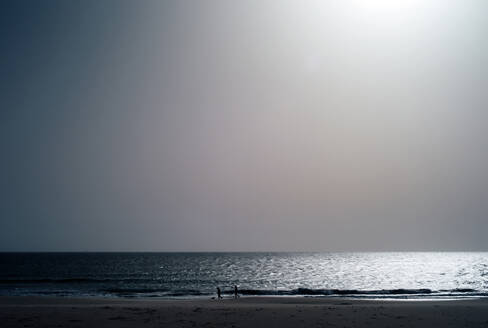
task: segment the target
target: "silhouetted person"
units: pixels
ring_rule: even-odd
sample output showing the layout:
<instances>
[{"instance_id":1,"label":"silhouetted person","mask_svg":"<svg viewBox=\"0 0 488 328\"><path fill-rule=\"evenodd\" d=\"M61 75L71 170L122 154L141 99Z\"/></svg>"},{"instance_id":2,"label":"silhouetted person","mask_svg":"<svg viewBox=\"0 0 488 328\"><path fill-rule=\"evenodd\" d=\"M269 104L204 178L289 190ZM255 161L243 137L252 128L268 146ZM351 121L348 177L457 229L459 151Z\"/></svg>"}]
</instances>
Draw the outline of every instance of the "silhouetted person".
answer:
<instances>
[{"instance_id":1,"label":"silhouetted person","mask_svg":"<svg viewBox=\"0 0 488 328\"><path fill-rule=\"evenodd\" d=\"M220 288L218 286L217 289L217 293L218 299L222 299L221 292Z\"/></svg>"},{"instance_id":2,"label":"silhouetted person","mask_svg":"<svg viewBox=\"0 0 488 328\"><path fill-rule=\"evenodd\" d=\"M234 287L234 296L237 300L238 296L239 298L238 293L238 289L236 284Z\"/></svg>"}]
</instances>

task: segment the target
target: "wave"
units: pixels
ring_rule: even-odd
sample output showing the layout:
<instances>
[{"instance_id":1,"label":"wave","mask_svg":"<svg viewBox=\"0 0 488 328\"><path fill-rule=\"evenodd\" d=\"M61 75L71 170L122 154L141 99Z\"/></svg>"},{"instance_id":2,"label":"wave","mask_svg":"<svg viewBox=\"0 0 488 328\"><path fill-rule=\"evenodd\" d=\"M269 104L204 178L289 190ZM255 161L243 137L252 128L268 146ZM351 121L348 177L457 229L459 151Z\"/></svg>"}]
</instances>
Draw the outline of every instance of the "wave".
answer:
<instances>
[{"instance_id":1,"label":"wave","mask_svg":"<svg viewBox=\"0 0 488 328\"><path fill-rule=\"evenodd\" d=\"M245 296L331 296L370 297L403 297L446 296L488 296L488 293L471 289L459 289L435 291L430 289L394 289L372 290L367 290L327 289L319 289L297 288L299 289L284 290L248 289L240 289L239 294ZM100 290L105 293L114 294L120 296L127 296L138 295L142 296L150 294L163 297L186 296L190 297L197 296L207 296L214 295L214 292L195 290L174 290L158 288L111 288ZM233 295L234 290L222 290L222 295Z\"/></svg>"},{"instance_id":2,"label":"wave","mask_svg":"<svg viewBox=\"0 0 488 328\"><path fill-rule=\"evenodd\" d=\"M29 278L14 278L0 279L0 286L4 293L11 289L18 292L22 290L35 293L47 293L49 289L55 288L56 293L72 293L83 292L120 297L188 297L211 296L215 294L214 288L190 289L195 286L208 286L208 281L200 280L171 280L148 278L105 278L101 277L47 278L33 279ZM392 298L453 297L463 297L467 296L480 297L488 297L488 291L467 288L445 289L435 290L427 288L411 289L384 289L372 290L350 289L319 289L307 288L285 289L249 289L243 288L238 291L242 296L302 296L331 297L338 296L366 298ZM223 289L221 294L230 295L234 294L234 289ZM189 281L193 282L190 288L184 288ZM216 285L222 285L219 281L211 281ZM178 285L183 288L179 289Z\"/></svg>"},{"instance_id":3,"label":"wave","mask_svg":"<svg viewBox=\"0 0 488 328\"><path fill-rule=\"evenodd\" d=\"M403 289L381 290L358 290L336 289L319 289L297 288L299 289L287 290L250 290L248 289L240 290L240 293L244 295L274 295L278 296L309 295L320 295L324 296L339 295L420 295L431 294L434 292L430 289Z\"/></svg>"},{"instance_id":4,"label":"wave","mask_svg":"<svg viewBox=\"0 0 488 328\"><path fill-rule=\"evenodd\" d=\"M239 291L242 295L255 296L321 296L328 297L339 296L352 297L375 298L407 298L412 297L416 298L429 297L488 297L488 292L471 289L460 289L462 288L447 290L434 290L425 288L419 289L393 289L371 290L365 290L329 289L319 289L297 288L299 289L287 290L254 290L244 289Z\"/></svg>"},{"instance_id":5,"label":"wave","mask_svg":"<svg viewBox=\"0 0 488 328\"><path fill-rule=\"evenodd\" d=\"M440 290L440 292L448 292L465 293L475 293L480 292L474 289L464 288L455 288L457 289L447 290Z\"/></svg>"}]
</instances>

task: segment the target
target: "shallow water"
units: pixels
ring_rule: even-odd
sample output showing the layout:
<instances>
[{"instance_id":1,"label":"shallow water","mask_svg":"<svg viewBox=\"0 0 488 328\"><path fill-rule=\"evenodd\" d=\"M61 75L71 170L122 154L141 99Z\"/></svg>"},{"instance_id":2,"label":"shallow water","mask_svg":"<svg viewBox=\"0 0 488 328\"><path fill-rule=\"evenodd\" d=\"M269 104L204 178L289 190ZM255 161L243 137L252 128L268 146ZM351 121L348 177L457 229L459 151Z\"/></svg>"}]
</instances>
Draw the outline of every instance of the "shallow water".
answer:
<instances>
[{"instance_id":1,"label":"shallow water","mask_svg":"<svg viewBox=\"0 0 488 328\"><path fill-rule=\"evenodd\" d=\"M414 298L488 296L488 253L424 252L397 252L393 253L0 253L0 295L45 295L131 297L208 297L214 295L216 286L220 286L225 294L232 294L234 285L238 286L242 295L307 295L332 297L339 296L374 298Z\"/></svg>"}]
</instances>

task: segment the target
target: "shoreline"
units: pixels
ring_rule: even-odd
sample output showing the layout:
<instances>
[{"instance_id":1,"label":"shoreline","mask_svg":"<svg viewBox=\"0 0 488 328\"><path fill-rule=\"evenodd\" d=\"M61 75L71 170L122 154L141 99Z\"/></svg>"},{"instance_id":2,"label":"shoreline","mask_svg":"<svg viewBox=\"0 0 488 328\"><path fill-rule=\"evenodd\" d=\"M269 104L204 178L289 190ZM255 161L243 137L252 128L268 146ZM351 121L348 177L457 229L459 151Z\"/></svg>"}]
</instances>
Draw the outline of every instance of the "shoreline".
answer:
<instances>
[{"instance_id":1,"label":"shoreline","mask_svg":"<svg viewBox=\"0 0 488 328\"><path fill-rule=\"evenodd\" d=\"M381 296L383 297L339 295L341 296L313 295L239 295L238 300L278 300L282 299L297 300L315 300L319 302L327 302L342 301L346 300L356 302L438 302L446 302L472 300L486 300L488 303L488 296L470 295L461 296L457 295L450 296L448 295L437 296L435 295L397 297ZM102 301L112 302L113 301L151 301L158 302L215 301L219 301L216 296L210 296L206 295L202 296L117 296L109 295L105 296L101 295L71 295L28 294L24 295L0 295L0 305L3 300L27 299L32 300L54 300L56 299L74 301L74 300L85 301L93 301L97 302ZM227 301L236 300L233 296L224 295L220 301Z\"/></svg>"},{"instance_id":2,"label":"shoreline","mask_svg":"<svg viewBox=\"0 0 488 328\"><path fill-rule=\"evenodd\" d=\"M409 301L401 300L371 300L342 298L292 297L243 297L236 299L227 298L222 300L202 299L188 299L182 300L150 298L80 298L49 296L0 296L0 321L5 328L22 327L129 327L233 327L266 327L270 326L287 327L420 327L488 327L488 299L436 300Z\"/></svg>"},{"instance_id":3,"label":"shoreline","mask_svg":"<svg viewBox=\"0 0 488 328\"><path fill-rule=\"evenodd\" d=\"M290 295L253 295L239 294L238 299L271 299L275 300L284 299L311 299L327 301L342 300L346 300L364 302L370 301L385 302L421 302L478 300L488 300L488 294L456 294L452 295L448 294L400 295L388 295L384 294L376 295L351 295L347 294L341 295L306 295L302 294ZM217 295L193 295L171 296L149 295L139 295L87 294L70 294L66 295L60 294L16 294L12 295L0 295L0 299L20 299L24 298L35 299L54 299L77 300L91 300L98 301L102 300L111 301L123 300L132 301L170 301L174 302L185 301L210 301L217 300ZM224 294L221 300L235 300L234 295Z\"/></svg>"}]
</instances>

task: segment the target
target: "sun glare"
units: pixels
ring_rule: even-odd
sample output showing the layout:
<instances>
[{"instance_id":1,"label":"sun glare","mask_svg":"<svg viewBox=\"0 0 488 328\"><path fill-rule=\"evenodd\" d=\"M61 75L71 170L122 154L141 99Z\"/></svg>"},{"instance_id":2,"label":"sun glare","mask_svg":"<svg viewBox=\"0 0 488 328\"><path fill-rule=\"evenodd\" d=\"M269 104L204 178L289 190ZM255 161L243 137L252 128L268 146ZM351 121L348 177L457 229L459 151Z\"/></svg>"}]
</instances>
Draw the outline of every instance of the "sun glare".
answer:
<instances>
[{"instance_id":1,"label":"sun glare","mask_svg":"<svg viewBox=\"0 0 488 328\"><path fill-rule=\"evenodd\" d=\"M378 24L387 23L395 23L407 18L411 18L424 5L422 1L416 0L354 0L351 7L356 14L369 20L375 20Z\"/></svg>"}]
</instances>

